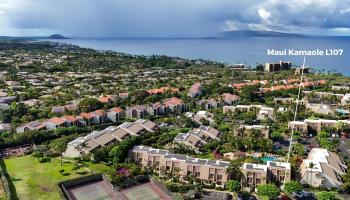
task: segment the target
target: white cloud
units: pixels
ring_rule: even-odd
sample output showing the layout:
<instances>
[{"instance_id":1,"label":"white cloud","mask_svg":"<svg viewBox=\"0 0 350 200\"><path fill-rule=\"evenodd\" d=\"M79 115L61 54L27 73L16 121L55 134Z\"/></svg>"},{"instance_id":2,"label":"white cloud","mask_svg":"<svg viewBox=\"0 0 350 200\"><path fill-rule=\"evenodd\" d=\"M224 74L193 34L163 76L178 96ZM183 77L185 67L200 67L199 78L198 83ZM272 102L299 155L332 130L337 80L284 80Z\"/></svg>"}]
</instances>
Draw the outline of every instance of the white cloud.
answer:
<instances>
[{"instance_id":1,"label":"white cloud","mask_svg":"<svg viewBox=\"0 0 350 200\"><path fill-rule=\"evenodd\" d=\"M218 0L178 0L174 1L166 0L76 0L0 0L0 34L24 34L28 35L54 33L61 33L70 36L174 36L210 36L223 30L251 29L258 30L270 30L287 32L320 33L341 31L341 28L350 28L350 0L252 0L246 1Z\"/></svg>"},{"instance_id":2,"label":"white cloud","mask_svg":"<svg viewBox=\"0 0 350 200\"><path fill-rule=\"evenodd\" d=\"M258 8L258 13L259 15L263 21L269 21L270 16L271 18L271 13L264 9L265 8L260 8L259 10Z\"/></svg>"},{"instance_id":3,"label":"white cloud","mask_svg":"<svg viewBox=\"0 0 350 200\"><path fill-rule=\"evenodd\" d=\"M345 14L350 13L350 7L345 9L340 9L340 11L338 11L342 14Z\"/></svg>"}]
</instances>

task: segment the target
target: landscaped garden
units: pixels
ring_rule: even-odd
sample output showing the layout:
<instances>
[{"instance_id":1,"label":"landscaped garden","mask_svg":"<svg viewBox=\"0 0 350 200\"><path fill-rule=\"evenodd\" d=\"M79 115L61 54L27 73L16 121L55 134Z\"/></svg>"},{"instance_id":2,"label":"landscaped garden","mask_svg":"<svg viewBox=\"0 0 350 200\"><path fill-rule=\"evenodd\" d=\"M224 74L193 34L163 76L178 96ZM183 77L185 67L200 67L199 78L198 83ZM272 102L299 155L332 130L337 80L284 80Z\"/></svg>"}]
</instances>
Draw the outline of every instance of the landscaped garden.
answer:
<instances>
[{"instance_id":1,"label":"landscaped garden","mask_svg":"<svg viewBox=\"0 0 350 200\"><path fill-rule=\"evenodd\" d=\"M109 169L109 167L103 164L96 164L89 162L82 162L63 160L62 165L60 158L49 158L43 161L37 158L30 156L23 156L21 157L15 157L5 160L6 168L16 189L16 192L19 199L28 199L30 200L35 199L39 200L40 199L60 200L60 198L58 183L62 181L94 173L102 172Z\"/></svg>"}]
</instances>

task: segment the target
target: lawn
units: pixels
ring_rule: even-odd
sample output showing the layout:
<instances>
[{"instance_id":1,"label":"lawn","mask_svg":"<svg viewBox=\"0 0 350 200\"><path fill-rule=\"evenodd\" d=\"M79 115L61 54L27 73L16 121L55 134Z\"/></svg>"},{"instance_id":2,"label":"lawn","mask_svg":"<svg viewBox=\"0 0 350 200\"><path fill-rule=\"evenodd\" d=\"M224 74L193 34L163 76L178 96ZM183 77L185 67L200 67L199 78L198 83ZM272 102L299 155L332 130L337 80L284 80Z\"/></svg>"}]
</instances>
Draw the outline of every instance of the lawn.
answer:
<instances>
[{"instance_id":1,"label":"lawn","mask_svg":"<svg viewBox=\"0 0 350 200\"><path fill-rule=\"evenodd\" d=\"M30 156L23 156L21 157L16 157L4 160L7 170L16 189L17 195L19 199L23 200L27 199L30 200L35 199L39 200L40 199L61 200L60 196L59 191L58 183L62 181L82 176L76 173L76 170L73 169L75 165L73 162L64 162L62 167L58 158L52 158L50 162L44 163L40 163L38 159L34 157ZM80 172L85 171L89 174L96 172L96 173L101 172L108 169L109 167L102 164L95 164L87 162L85 167L79 169ZM65 173L59 173L63 169Z\"/></svg>"}]
</instances>

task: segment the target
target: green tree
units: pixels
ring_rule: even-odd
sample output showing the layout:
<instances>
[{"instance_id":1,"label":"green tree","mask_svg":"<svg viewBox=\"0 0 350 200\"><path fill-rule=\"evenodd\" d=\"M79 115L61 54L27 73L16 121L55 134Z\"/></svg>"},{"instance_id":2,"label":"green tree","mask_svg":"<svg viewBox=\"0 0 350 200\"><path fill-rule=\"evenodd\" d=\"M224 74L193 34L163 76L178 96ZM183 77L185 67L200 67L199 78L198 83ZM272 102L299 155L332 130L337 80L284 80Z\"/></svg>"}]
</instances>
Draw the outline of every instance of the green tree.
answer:
<instances>
[{"instance_id":1,"label":"green tree","mask_svg":"<svg viewBox=\"0 0 350 200\"><path fill-rule=\"evenodd\" d=\"M295 181L289 181L291 182L287 182L284 186L284 191L288 194L290 194L294 192L298 192L302 191L303 187L299 182Z\"/></svg>"},{"instance_id":2,"label":"green tree","mask_svg":"<svg viewBox=\"0 0 350 200\"><path fill-rule=\"evenodd\" d=\"M316 165L315 163L311 162L308 164L308 168L311 169L311 179L310 183L312 183L310 185L312 186L313 185L312 182L313 184L312 180L313 174L313 169L315 169Z\"/></svg>"},{"instance_id":3,"label":"green tree","mask_svg":"<svg viewBox=\"0 0 350 200\"><path fill-rule=\"evenodd\" d=\"M305 152L304 145L300 143L293 143L292 148L292 153L296 155L300 156L304 155Z\"/></svg>"},{"instance_id":4,"label":"green tree","mask_svg":"<svg viewBox=\"0 0 350 200\"><path fill-rule=\"evenodd\" d=\"M61 167L63 164L63 158L62 153L66 151L67 145L74 137L70 136L64 136L60 138L58 138L52 141L49 145L51 151L55 153L60 155Z\"/></svg>"},{"instance_id":5,"label":"green tree","mask_svg":"<svg viewBox=\"0 0 350 200\"><path fill-rule=\"evenodd\" d=\"M259 87L254 85L250 85L252 86L246 86L242 88L241 93L241 98L249 102L253 102L256 101L257 97L258 97L257 92L259 92Z\"/></svg>"},{"instance_id":6,"label":"green tree","mask_svg":"<svg viewBox=\"0 0 350 200\"><path fill-rule=\"evenodd\" d=\"M319 200L336 200L339 198L336 198L335 194L333 192L323 191L321 192L317 195Z\"/></svg>"},{"instance_id":7,"label":"green tree","mask_svg":"<svg viewBox=\"0 0 350 200\"><path fill-rule=\"evenodd\" d=\"M95 98L86 98L80 101L78 107L79 105L80 110L85 112L97 110L103 107L103 103L98 100Z\"/></svg>"},{"instance_id":8,"label":"green tree","mask_svg":"<svg viewBox=\"0 0 350 200\"><path fill-rule=\"evenodd\" d=\"M125 140L124 140L114 147L112 149L109 153L112 158L113 158L113 162L119 163L124 162L127 157L128 153L129 150L135 145L139 144L140 142L140 137L136 137L134 136Z\"/></svg>"},{"instance_id":9,"label":"green tree","mask_svg":"<svg viewBox=\"0 0 350 200\"><path fill-rule=\"evenodd\" d=\"M227 189L231 192L237 192L239 191L241 187L240 186L240 182L235 180L229 180L227 183Z\"/></svg>"},{"instance_id":10,"label":"green tree","mask_svg":"<svg viewBox=\"0 0 350 200\"><path fill-rule=\"evenodd\" d=\"M272 184L261 184L257 186L257 193L258 195L268 197L270 199L272 199L278 197L280 193L279 189L276 185Z\"/></svg>"}]
</instances>

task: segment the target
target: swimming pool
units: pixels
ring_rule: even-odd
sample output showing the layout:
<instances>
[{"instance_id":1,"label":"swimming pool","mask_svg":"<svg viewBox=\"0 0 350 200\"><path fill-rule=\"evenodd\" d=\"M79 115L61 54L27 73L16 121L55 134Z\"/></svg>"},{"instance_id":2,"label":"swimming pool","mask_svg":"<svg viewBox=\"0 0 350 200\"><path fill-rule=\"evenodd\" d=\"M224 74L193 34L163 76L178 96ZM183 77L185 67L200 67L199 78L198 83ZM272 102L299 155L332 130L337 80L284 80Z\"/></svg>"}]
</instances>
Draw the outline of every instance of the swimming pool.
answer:
<instances>
[{"instance_id":1,"label":"swimming pool","mask_svg":"<svg viewBox=\"0 0 350 200\"><path fill-rule=\"evenodd\" d=\"M266 157L261 157L260 160L261 160L265 163L268 161L275 161L277 158L273 156L264 156Z\"/></svg>"}]
</instances>

